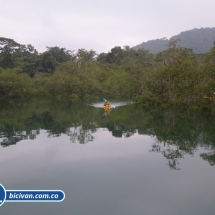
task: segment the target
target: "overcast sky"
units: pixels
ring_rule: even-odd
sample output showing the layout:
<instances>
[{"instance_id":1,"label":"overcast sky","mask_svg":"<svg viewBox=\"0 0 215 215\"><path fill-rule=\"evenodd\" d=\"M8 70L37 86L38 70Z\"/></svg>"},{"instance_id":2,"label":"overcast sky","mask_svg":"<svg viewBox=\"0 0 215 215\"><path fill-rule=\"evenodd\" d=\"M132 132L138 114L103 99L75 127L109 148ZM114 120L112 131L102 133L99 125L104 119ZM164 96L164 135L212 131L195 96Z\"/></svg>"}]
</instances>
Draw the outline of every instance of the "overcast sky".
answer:
<instances>
[{"instance_id":1,"label":"overcast sky","mask_svg":"<svg viewBox=\"0 0 215 215\"><path fill-rule=\"evenodd\" d=\"M46 51L46 46L52 47L53 46L63 47L69 50L77 50L81 48L88 50L93 49L98 53L110 51L112 47L126 45L133 46L149 40L166 37L169 38L183 31L204 27L215 27L215 0L120 0L0 0L0 37L10 38L21 44L31 44L40 52Z\"/></svg>"}]
</instances>

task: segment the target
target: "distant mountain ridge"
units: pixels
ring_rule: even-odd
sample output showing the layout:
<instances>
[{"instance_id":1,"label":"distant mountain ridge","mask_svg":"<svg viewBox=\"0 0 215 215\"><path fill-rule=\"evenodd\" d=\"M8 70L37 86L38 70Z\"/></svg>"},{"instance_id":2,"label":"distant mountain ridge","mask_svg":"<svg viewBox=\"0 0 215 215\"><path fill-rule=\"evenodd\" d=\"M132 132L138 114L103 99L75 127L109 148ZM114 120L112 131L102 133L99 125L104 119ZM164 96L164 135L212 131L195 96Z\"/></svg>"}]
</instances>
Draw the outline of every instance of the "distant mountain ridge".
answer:
<instances>
[{"instance_id":1,"label":"distant mountain ridge","mask_svg":"<svg viewBox=\"0 0 215 215\"><path fill-rule=\"evenodd\" d=\"M132 47L133 49L137 50L142 48L145 49L149 50L150 52L155 54L163 51L167 49L168 49L168 45L170 40L173 39L179 39L178 45L179 45L186 48L192 49L194 53L205 53L209 52L212 47L214 46L215 36L215 29L214 27L212 28L206 28L194 29L182 32L179 34L171 37L169 40L165 38L150 40L146 42L144 42L136 46Z\"/></svg>"}]
</instances>

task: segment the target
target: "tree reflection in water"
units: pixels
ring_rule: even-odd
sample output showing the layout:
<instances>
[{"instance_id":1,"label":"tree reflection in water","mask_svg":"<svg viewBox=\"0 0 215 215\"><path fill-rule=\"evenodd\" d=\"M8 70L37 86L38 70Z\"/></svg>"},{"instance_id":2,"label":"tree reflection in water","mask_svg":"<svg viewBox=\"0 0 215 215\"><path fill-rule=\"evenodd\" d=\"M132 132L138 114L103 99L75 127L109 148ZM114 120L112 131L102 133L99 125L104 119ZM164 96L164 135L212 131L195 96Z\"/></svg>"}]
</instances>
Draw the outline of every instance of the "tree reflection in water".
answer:
<instances>
[{"instance_id":1,"label":"tree reflection in water","mask_svg":"<svg viewBox=\"0 0 215 215\"><path fill-rule=\"evenodd\" d=\"M115 109L106 118L101 118L104 109L86 105L82 102L73 102L62 100L35 99L30 101L14 101L11 103L3 103L0 112L0 144L4 147L16 144L22 140L31 139L35 139L39 135L41 130L45 130L48 137L56 137L64 134L70 136L70 142L84 144L94 141L94 135L100 127L110 131L115 138L128 138L132 136L136 133L140 135L148 135L155 139L150 152L160 153L168 160L168 164L171 169L179 169L179 162L187 155L193 156L197 150L202 149L200 154L201 158L213 166L215 163L215 141L214 112L199 112L191 110L182 111L171 109L140 110L134 105L124 105Z\"/></svg>"}]
</instances>

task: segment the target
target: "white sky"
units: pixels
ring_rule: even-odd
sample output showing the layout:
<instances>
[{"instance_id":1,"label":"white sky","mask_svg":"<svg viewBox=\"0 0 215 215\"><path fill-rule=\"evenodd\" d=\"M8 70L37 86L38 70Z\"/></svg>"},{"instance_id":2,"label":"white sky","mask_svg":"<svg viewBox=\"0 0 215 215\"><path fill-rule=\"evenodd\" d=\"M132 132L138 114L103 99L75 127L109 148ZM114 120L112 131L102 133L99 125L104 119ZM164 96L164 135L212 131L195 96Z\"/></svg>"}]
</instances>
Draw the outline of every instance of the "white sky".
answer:
<instances>
[{"instance_id":1,"label":"white sky","mask_svg":"<svg viewBox=\"0 0 215 215\"><path fill-rule=\"evenodd\" d=\"M112 47L128 45L132 47L146 41L165 37L169 38L183 31L204 27L215 27L215 0L117 0L0 0L0 37L4 37L12 39L21 44L31 44L40 52L46 51L46 46L54 46L63 47L69 50L75 50L82 48L89 50L92 49L98 53L110 51Z\"/></svg>"}]
</instances>

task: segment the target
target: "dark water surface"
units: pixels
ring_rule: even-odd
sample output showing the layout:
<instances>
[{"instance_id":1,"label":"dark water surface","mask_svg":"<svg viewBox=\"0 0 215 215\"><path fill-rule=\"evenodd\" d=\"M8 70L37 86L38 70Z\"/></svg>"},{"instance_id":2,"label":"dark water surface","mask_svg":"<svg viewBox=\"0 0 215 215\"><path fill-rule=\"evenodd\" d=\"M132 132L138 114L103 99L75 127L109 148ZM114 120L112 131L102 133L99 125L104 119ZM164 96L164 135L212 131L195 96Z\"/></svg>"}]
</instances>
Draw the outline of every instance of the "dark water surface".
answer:
<instances>
[{"instance_id":1,"label":"dark water surface","mask_svg":"<svg viewBox=\"0 0 215 215\"><path fill-rule=\"evenodd\" d=\"M101 107L102 101L69 102L37 99L28 101L16 101L1 104L0 113L0 183L8 190L35 190L62 190L66 193L64 201L57 203L5 203L0 208L0 214L8 215L35 214L110 215L185 215L215 215L215 136L214 115L210 113L197 113L193 111L178 112L173 110L140 110L125 101L111 101L116 108L106 115Z\"/></svg>"}]
</instances>

